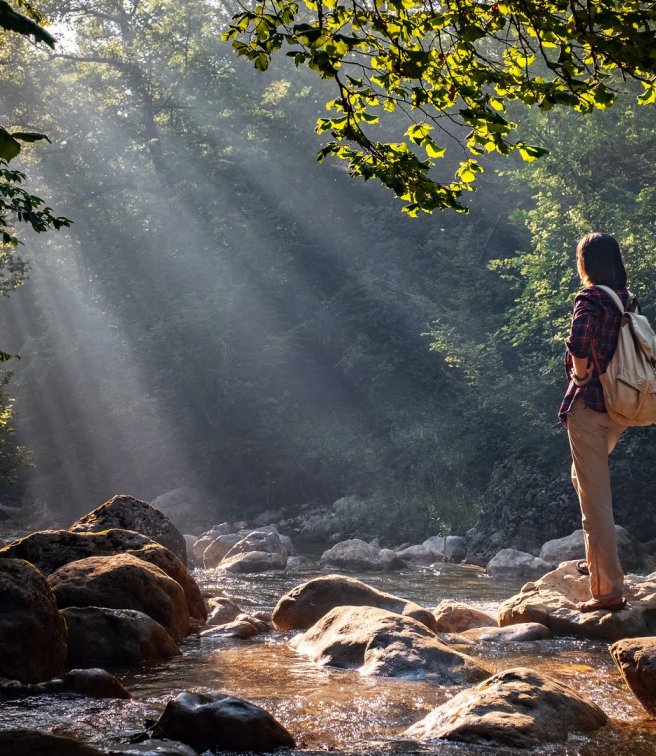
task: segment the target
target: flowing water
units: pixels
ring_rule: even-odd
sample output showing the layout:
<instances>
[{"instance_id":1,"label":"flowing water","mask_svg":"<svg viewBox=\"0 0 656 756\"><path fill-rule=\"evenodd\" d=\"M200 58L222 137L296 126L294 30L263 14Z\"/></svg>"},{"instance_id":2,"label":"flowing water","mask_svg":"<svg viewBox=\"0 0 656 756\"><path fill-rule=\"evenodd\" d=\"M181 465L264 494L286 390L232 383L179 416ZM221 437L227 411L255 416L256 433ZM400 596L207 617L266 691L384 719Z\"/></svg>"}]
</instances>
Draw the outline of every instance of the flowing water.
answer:
<instances>
[{"instance_id":1,"label":"flowing water","mask_svg":"<svg viewBox=\"0 0 656 756\"><path fill-rule=\"evenodd\" d=\"M403 730L458 692L461 688L443 688L421 681L361 677L357 672L322 668L291 650L287 643L292 633L267 633L246 641L208 637L187 639L182 645L182 655L169 663L115 672L135 697L132 701L114 701L45 696L0 705L0 729L23 727L65 734L104 746L123 742L144 730L146 721L156 719L168 700L181 691L224 692L243 697L266 708L292 732L298 742L297 756L326 752L356 755L432 753L448 754L518 753L514 750L476 747L446 742L423 747L402 738ZM568 743L534 749L541 754L639 756L656 754L656 723L651 723L623 683L609 655L606 643L561 638L529 643L459 645L455 647L478 658L494 671L520 665L531 667L560 678L598 704L612 720L611 725L591 737L574 736ZM432 608L444 598L464 601L494 615L500 602L517 592L521 584L498 581L462 567L446 565L441 569L356 576L380 589ZM207 596L226 596L248 611L271 610L280 596L296 585L319 574L316 569L246 576L222 576L207 570L194 573Z\"/></svg>"}]
</instances>

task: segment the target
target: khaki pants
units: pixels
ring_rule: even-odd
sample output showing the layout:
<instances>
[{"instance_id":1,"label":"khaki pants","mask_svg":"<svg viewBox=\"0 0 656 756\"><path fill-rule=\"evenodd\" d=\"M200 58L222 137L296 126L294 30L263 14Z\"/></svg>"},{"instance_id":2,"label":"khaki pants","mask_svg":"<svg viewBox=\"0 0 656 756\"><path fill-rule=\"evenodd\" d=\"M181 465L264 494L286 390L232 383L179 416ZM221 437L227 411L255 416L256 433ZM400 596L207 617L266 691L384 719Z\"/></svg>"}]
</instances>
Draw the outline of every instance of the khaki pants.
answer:
<instances>
[{"instance_id":1,"label":"khaki pants","mask_svg":"<svg viewBox=\"0 0 656 756\"><path fill-rule=\"evenodd\" d=\"M568 432L572 457L572 482L578 495L581 509L587 561L590 572L590 585L593 598L600 599L621 596L623 591L623 572L619 562L613 514L608 457L626 427L611 420L607 414L587 408L582 399L577 399L568 415Z\"/></svg>"}]
</instances>

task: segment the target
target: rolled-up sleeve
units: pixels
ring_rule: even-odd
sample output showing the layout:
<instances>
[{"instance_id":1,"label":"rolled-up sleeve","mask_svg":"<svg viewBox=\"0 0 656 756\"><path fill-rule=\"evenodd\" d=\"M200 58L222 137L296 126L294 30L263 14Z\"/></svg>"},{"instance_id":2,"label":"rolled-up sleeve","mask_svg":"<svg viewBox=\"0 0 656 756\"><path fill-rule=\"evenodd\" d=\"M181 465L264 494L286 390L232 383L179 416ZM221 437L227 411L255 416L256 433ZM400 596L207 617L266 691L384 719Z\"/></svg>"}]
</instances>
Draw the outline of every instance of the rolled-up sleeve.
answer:
<instances>
[{"instance_id":1,"label":"rolled-up sleeve","mask_svg":"<svg viewBox=\"0 0 656 756\"><path fill-rule=\"evenodd\" d=\"M593 338L597 328L599 318L601 314L599 310L584 293L580 293L575 300L570 334L566 341L567 350L573 357L582 358L589 357L592 350Z\"/></svg>"}]
</instances>

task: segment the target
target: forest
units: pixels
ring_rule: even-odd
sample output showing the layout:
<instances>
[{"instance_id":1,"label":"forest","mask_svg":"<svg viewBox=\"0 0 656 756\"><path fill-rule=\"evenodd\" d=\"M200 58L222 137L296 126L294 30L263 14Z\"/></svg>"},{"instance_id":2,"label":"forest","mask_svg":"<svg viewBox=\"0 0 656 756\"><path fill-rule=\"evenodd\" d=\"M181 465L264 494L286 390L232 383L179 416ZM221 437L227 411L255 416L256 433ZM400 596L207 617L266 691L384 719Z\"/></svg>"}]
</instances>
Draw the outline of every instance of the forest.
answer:
<instances>
[{"instance_id":1,"label":"forest","mask_svg":"<svg viewBox=\"0 0 656 756\"><path fill-rule=\"evenodd\" d=\"M539 529L541 540L570 532L579 517L570 487L568 440L555 415L567 383L562 358L573 298L579 286L573 257L577 238L592 230L608 231L620 240L633 290L647 315L655 317L656 264L654 259L656 170L653 106L637 103L638 83L615 74L616 103L584 113L570 107L534 108L518 100L508 106L523 141L549 152L526 163L517 152L483 155L475 193L464 191L458 200L468 214L438 209L412 217L387 187L349 176L346 165L329 157L316 163L327 137L313 130L334 95L330 82L285 55L273 56L263 72L239 57L223 36L237 8L202 0L86 3L38 3L59 42L54 51L14 34L3 34L0 100L5 127L46 134L51 143L25 144L10 166L26 174L25 185L72 225L44 234L21 228L21 245L0 247L0 349L16 357L3 364L0 417L0 495L3 505L29 514L44 511L63 524L118 492L148 500L182 486L199 492L216 522L282 510L289 514L354 494L366 503L352 531L393 545L440 532L460 533L502 509L511 529ZM656 539L648 467L640 462L656 452L656 436L647 429L633 429L612 456L617 520L643 540ZM438 166L442 175L456 175L464 155L455 148ZM564 502L553 518L539 518L543 497ZM401 112L394 112L383 129L403 129Z\"/></svg>"}]
</instances>

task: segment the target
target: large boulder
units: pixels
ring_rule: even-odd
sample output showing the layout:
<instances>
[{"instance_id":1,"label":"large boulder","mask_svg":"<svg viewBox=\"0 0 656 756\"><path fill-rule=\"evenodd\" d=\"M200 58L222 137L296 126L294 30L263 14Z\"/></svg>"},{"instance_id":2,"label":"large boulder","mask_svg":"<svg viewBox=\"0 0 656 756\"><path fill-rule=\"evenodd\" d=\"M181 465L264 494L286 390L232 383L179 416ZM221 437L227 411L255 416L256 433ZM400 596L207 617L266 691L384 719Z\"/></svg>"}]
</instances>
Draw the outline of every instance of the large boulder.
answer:
<instances>
[{"instance_id":1,"label":"large boulder","mask_svg":"<svg viewBox=\"0 0 656 756\"><path fill-rule=\"evenodd\" d=\"M431 631L417 620L382 609L366 606L338 606L319 619L309 630L293 639L292 644L298 652L307 655L319 664L345 668L359 668L362 675L376 675L388 677L405 677L413 679L429 679L436 684L448 685L479 681L490 674L474 660L449 648Z\"/></svg>"},{"instance_id":2,"label":"large boulder","mask_svg":"<svg viewBox=\"0 0 656 756\"><path fill-rule=\"evenodd\" d=\"M34 683L49 679L63 671L66 657L66 625L57 608L55 597L44 576L31 563L16 559L2 559L0 563L0 594L2 601L0 616L0 675L23 682Z\"/></svg>"},{"instance_id":3,"label":"large boulder","mask_svg":"<svg viewBox=\"0 0 656 756\"><path fill-rule=\"evenodd\" d=\"M641 637L639 638L626 638L618 641L611 646L610 653L628 686L652 719L656 717L656 637Z\"/></svg>"},{"instance_id":4,"label":"large boulder","mask_svg":"<svg viewBox=\"0 0 656 756\"><path fill-rule=\"evenodd\" d=\"M219 536L224 535L236 534L236 527L229 523L221 523L202 533L198 536L194 544L193 549L194 562L199 566L203 566L203 558L204 552L208 545Z\"/></svg>"},{"instance_id":5,"label":"large boulder","mask_svg":"<svg viewBox=\"0 0 656 756\"><path fill-rule=\"evenodd\" d=\"M150 616L140 611L129 609L114 609L106 607L88 606L86 607L68 607L61 610L68 626L68 653L67 662L68 666L96 664L106 666L126 666L163 661L181 653L167 630Z\"/></svg>"},{"instance_id":6,"label":"large boulder","mask_svg":"<svg viewBox=\"0 0 656 756\"><path fill-rule=\"evenodd\" d=\"M497 626L496 620L486 613L465 604L451 600L445 599L433 610L437 623L438 632L456 633L474 628L483 627Z\"/></svg>"},{"instance_id":7,"label":"large boulder","mask_svg":"<svg viewBox=\"0 0 656 756\"><path fill-rule=\"evenodd\" d=\"M585 547L583 530L579 529L564 537L547 541L542 547L539 557L553 568L565 561L585 559ZM641 569L644 565L643 546L623 527L616 524L615 528L620 560L625 569Z\"/></svg>"},{"instance_id":8,"label":"large boulder","mask_svg":"<svg viewBox=\"0 0 656 756\"><path fill-rule=\"evenodd\" d=\"M119 554L105 557L91 557L64 565L49 576L48 581L60 608L93 606L120 609L132 609L143 612L164 626L176 641L188 634L193 628L184 592L179 584L156 566L129 554Z\"/></svg>"},{"instance_id":9,"label":"large boulder","mask_svg":"<svg viewBox=\"0 0 656 756\"><path fill-rule=\"evenodd\" d=\"M437 623L433 614L415 603L378 590L356 579L340 575L328 575L315 578L297 586L279 600L272 615L274 626L279 630L289 630L293 629L306 630L336 606L368 606L375 607L416 619L434 632L437 632Z\"/></svg>"},{"instance_id":10,"label":"large boulder","mask_svg":"<svg viewBox=\"0 0 656 756\"><path fill-rule=\"evenodd\" d=\"M223 597L209 598L209 607L210 611L207 621L207 625L222 625L233 621L242 613L242 609L236 604L229 599Z\"/></svg>"},{"instance_id":11,"label":"large boulder","mask_svg":"<svg viewBox=\"0 0 656 756\"><path fill-rule=\"evenodd\" d=\"M191 616L203 623L207 617L207 609L198 585L181 560L165 546L138 532L116 528L100 532L72 532L68 530L52 530L35 532L0 549L0 558L20 558L31 562L47 576L65 564L93 556L104 556L122 553L131 554L162 569L165 573L178 582L184 590Z\"/></svg>"},{"instance_id":12,"label":"large boulder","mask_svg":"<svg viewBox=\"0 0 656 756\"><path fill-rule=\"evenodd\" d=\"M389 549L380 549L359 539L353 539L337 543L322 554L320 561L322 567L360 571L388 571L401 569L406 566L404 561L393 551Z\"/></svg>"},{"instance_id":13,"label":"large boulder","mask_svg":"<svg viewBox=\"0 0 656 756\"><path fill-rule=\"evenodd\" d=\"M117 495L80 518L69 527L70 532L97 532L115 528L137 531L169 549L186 565L186 544L182 533L166 515L146 502L127 495Z\"/></svg>"},{"instance_id":14,"label":"large boulder","mask_svg":"<svg viewBox=\"0 0 656 756\"><path fill-rule=\"evenodd\" d=\"M119 680L104 669L94 668L72 669L60 677L54 678L45 682L34 684L21 684L16 681L0 681L0 700L10 700L40 695L78 695L96 698L130 699L131 695Z\"/></svg>"},{"instance_id":15,"label":"large boulder","mask_svg":"<svg viewBox=\"0 0 656 756\"><path fill-rule=\"evenodd\" d=\"M181 741L200 751L239 751L268 752L284 747L292 749L295 745L294 738L274 717L262 708L243 699L223 694L208 695L189 692L183 692L169 702L154 728L154 735Z\"/></svg>"},{"instance_id":16,"label":"large boulder","mask_svg":"<svg viewBox=\"0 0 656 756\"><path fill-rule=\"evenodd\" d=\"M529 749L549 743L566 741L571 733L590 733L604 726L609 720L600 708L560 682L527 668L515 668L498 673L472 689L465 690L434 710L426 717L405 731L404 736L421 741L443 739L460 741L485 747L507 747Z\"/></svg>"},{"instance_id":17,"label":"large boulder","mask_svg":"<svg viewBox=\"0 0 656 756\"><path fill-rule=\"evenodd\" d=\"M500 626L529 622L536 622L548 626L556 635L571 635L613 642L622 638L647 636L656 633L656 573L643 577L632 575L625 576L624 593L628 600L627 608L619 611L599 611L581 614L576 608L577 604L590 599L589 578L581 575L576 568L576 562L565 562L535 582L527 583L518 594L504 602L499 608L498 621Z\"/></svg>"},{"instance_id":18,"label":"large boulder","mask_svg":"<svg viewBox=\"0 0 656 756\"><path fill-rule=\"evenodd\" d=\"M161 512L168 518L183 532L200 532L208 527L212 520L212 507L205 494L200 490L187 486L173 489L158 496L150 502L153 507Z\"/></svg>"},{"instance_id":19,"label":"large boulder","mask_svg":"<svg viewBox=\"0 0 656 756\"><path fill-rule=\"evenodd\" d=\"M229 534L222 534L215 537L203 548L200 565L207 569L212 569L218 566L223 559L233 547L242 539L242 535L234 532ZM196 547L194 549L194 556L197 552Z\"/></svg>"},{"instance_id":20,"label":"large boulder","mask_svg":"<svg viewBox=\"0 0 656 756\"><path fill-rule=\"evenodd\" d=\"M548 563L539 558L528 553L509 548L505 548L498 552L488 563L485 571L493 577L511 578L532 577L537 577L545 574L552 567Z\"/></svg>"},{"instance_id":21,"label":"large boulder","mask_svg":"<svg viewBox=\"0 0 656 756\"><path fill-rule=\"evenodd\" d=\"M218 565L218 570L234 573L252 573L285 569L288 557L287 552L282 543L279 535L273 528L252 531L236 543L226 554Z\"/></svg>"},{"instance_id":22,"label":"large boulder","mask_svg":"<svg viewBox=\"0 0 656 756\"><path fill-rule=\"evenodd\" d=\"M442 562L459 563L466 557L465 539L459 536L432 536L421 544L413 545L397 550L397 555L405 561L421 564L430 564L436 562Z\"/></svg>"},{"instance_id":23,"label":"large boulder","mask_svg":"<svg viewBox=\"0 0 656 756\"><path fill-rule=\"evenodd\" d=\"M554 634L547 627L538 623L523 623L504 627L476 627L465 631L458 635L458 640L464 639L468 642L477 643L507 643L530 642L551 638Z\"/></svg>"}]
</instances>

